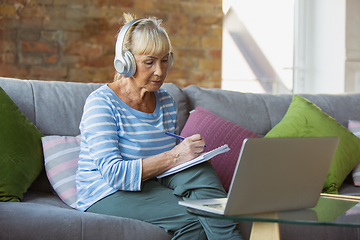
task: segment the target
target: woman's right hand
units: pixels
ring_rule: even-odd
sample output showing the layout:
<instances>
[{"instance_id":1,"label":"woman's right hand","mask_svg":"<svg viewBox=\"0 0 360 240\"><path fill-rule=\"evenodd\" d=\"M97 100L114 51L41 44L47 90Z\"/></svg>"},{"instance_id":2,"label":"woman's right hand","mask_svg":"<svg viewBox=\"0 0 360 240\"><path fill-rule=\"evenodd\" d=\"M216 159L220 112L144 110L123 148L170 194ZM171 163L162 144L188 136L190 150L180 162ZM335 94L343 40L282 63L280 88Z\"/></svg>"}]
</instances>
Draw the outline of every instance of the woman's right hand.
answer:
<instances>
[{"instance_id":1,"label":"woman's right hand","mask_svg":"<svg viewBox=\"0 0 360 240\"><path fill-rule=\"evenodd\" d=\"M179 144L174 147L170 152L170 153L174 158L174 166L176 166L180 164L188 161L197 157L203 152L205 144L205 141L202 139L200 134L196 134L186 138Z\"/></svg>"},{"instance_id":2,"label":"woman's right hand","mask_svg":"<svg viewBox=\"0 0 360 240\"><path fill-rule=\"evenodd\" d=\"M142 160L142 181L146 181L146 180L156 176L171 168L188 161L197 157L204 151L205 142L198 133L194 135L184 139L181 143L177 145L171 150L158 155L153 156Z\"/></svg>"}]
</instances>

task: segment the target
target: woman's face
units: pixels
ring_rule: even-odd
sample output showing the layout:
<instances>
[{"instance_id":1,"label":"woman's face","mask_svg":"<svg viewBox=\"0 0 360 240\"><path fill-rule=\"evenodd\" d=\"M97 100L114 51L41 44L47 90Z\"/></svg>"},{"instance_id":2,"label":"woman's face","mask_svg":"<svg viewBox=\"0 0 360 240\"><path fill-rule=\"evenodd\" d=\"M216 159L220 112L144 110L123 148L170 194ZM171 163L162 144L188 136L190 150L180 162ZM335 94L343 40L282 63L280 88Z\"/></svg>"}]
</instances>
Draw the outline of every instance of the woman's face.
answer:
<instances>
[{"instance_id":1,"label":"woman's face","mask_svg":"<svg viewBox=\"0 0 360 240\"><path fill-rule=\"evenodd\" d=\"M136 83L140 88L144 88L148 91L152 92L158 90L163 84L167 74L167 70L169 65L169 53L165 54L155 55L134 55L136 63L136 71L133 77Z\"/></svg>"}]
</instances>

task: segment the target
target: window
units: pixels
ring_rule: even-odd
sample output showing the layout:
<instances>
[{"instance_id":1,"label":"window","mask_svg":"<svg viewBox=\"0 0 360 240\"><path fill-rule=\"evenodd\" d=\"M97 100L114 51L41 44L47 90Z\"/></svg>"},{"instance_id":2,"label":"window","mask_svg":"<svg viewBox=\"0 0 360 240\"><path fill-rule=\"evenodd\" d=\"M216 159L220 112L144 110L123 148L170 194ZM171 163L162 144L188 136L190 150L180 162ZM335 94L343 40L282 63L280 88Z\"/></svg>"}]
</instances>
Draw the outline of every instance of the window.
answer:
<instances>
[{"instance_id":1,"label":"window","mask_svg":"<svg viewBox=\"0 0 360 240\"><path fill-rule=\"evenodd\" d=\"M294 0L223 0L224 20L223 31L222 84L222 89L245 92L268 93L291 93L293 89L293 64L294 42Z\"/></svg>"}]
</instances>

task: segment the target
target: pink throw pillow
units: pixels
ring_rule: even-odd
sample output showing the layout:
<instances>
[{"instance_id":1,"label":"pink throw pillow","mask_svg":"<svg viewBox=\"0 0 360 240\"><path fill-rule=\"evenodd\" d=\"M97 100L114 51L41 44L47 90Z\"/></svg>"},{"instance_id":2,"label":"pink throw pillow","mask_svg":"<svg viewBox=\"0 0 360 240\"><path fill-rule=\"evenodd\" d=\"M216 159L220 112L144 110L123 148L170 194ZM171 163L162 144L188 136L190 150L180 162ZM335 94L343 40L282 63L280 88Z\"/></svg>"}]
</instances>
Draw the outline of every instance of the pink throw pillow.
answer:
<instances>
[{"instance_id":1,"label":"pink throw pillow","mask_svg":"<svg viewBox=\"0 0 360 240\"><path fill-rule=\"evenodd\" d=\"M355 135L360 138L360 121L350 120L349 119L348 128L354 135ZM352 175L355 187L356 186L360 186L360 164L356 165L352 172Z\"/></svg>"},{"instance_id":2,"label":"pink throw pillow","mask_svg":"<svg viewBox=\"0 0 360 240\"><path fill-rule=\"evenodd\" d=\"M77 199L76 192L76 186L75 177L78 165L80 149L81 135L75 137L71 136L48 136L42 137L43 151L44 155L45 167L46 173L50 183L55 191L61 199L64 202L72 208L76 208L76 203Z\"/></svg>"},{"instance_id":3,"label":"pink throw pillow","mask_svg":"<svg viewBox=\"0 0 360 240\"><path fill-rule=\"evenodd\" d=\"M202 107L197 107L190 115L181 133L181 137L188 137L195 134L200 134L206 143L205 151L209 151L228 143L230 151L226 153L218 155L211 160L211 163L215 169L223 185L224 189L228 192L236 165L242 144L245 138L259 138L259 136L251 131L221 117Z\"/></svg>"}]
</instances>

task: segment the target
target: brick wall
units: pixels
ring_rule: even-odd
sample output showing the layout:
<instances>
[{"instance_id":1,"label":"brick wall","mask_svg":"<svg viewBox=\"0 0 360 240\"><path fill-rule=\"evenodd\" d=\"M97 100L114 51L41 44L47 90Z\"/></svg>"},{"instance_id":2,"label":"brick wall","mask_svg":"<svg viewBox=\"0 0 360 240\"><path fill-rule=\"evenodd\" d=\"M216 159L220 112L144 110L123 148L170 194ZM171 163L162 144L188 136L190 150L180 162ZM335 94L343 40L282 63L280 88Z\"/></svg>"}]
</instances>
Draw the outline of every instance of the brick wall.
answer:
<instances>
[{"instance_id":1,"label":"brick wall","mask_svg":"<svg viewBox=\"0 0 360 240\"><path fill-rule=\"evenodd\" d=\"M167 30L173 45L175 60L173 67L168 73L167 82L172 82L182 87L193 84L203 87L216 88L221 87L221 58L222 36L222 0L75 0L0 0L0 76L33 79L92 82L111 82L115 73L113 66L115 36L120 26L123 11L135 14L139 17L154 16L163 19L163 25Z\"/></svg>"}]
</instances>

